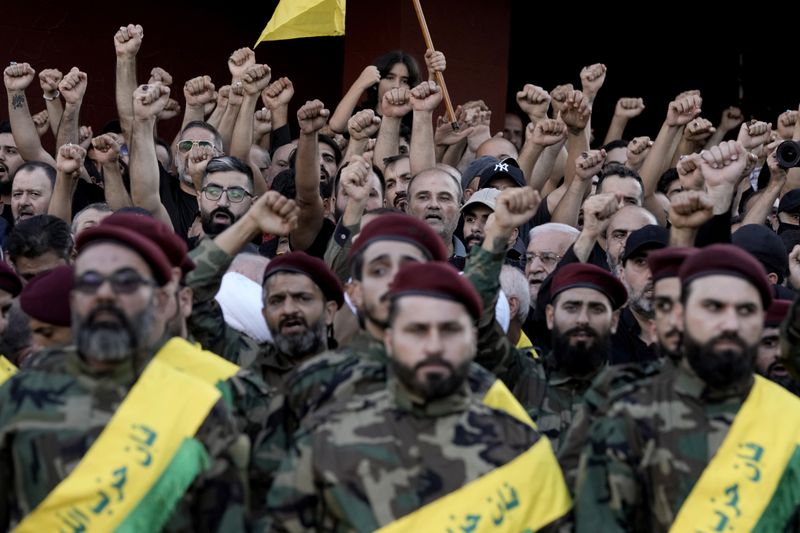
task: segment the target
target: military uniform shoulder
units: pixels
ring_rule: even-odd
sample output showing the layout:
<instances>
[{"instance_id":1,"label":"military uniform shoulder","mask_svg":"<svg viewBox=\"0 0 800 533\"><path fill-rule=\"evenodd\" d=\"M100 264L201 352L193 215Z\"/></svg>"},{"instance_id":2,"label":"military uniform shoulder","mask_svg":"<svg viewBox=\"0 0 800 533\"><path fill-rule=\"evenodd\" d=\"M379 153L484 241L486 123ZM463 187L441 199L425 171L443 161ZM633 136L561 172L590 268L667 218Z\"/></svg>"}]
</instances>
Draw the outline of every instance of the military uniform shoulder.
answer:
<instances>
[{"instance_id":1,"label":"military uniform shoulder","mask_svg":"<svg viewBox=\"0 0 800 533\"><path fill-rule=\"evenodd\" d=\"M312 412L301 421L301 428L306 431L315 431L326 428L337 432L344 428L352 428L354 424L359 425L368 424L381 418L381 414L391 410L393 406L390 394L387 389L383 389L360 395L343 397L324 404L318 409Z\"/></svg>"},{"instance_id":2,"label":"military uniform shoulder","mask_svg":"<svg viewBox=\"0 0 800 533\"><path fill-rule=\"evenodd\" d=\"M300 383L308 379L314 379L312 376L319 374L325 374L356 365L361 361L358 356L346 350L330 350L319 354L304 362L287 376L287 384L291 385Z\"/></svg>"},{"instance_id":3,"label":"military uniform shoulder","mask_svg":"<svg viewBox=\"0 0 800 533\"><path fill-rule=\"evenodd\" d=\"M474 398L470 403L466 419L471 424L485 428L487 423L493 424L498 430L494 434L502 440L514 439L514 442L528 442L531 444L535 442L541 437L541 433L533 427L517 418L506 411L485 405L479 398ZM482 429L482 434L488 436L488 432Z\"/></svg>"},{"instance_id":4,"label":"military uniform shoulder","mask_svg":"<svg viewBox=\"0 0 800 533\"><path fill-rule=\"evenodd\" d=\"M48 348L40 352L30 356L21 366L21 370L35 370L45 372L54 372L58 373L66 371L66 360L68 355L75 352L75 347L68 347L66 348Z\"/></svg>"}]
</instances>

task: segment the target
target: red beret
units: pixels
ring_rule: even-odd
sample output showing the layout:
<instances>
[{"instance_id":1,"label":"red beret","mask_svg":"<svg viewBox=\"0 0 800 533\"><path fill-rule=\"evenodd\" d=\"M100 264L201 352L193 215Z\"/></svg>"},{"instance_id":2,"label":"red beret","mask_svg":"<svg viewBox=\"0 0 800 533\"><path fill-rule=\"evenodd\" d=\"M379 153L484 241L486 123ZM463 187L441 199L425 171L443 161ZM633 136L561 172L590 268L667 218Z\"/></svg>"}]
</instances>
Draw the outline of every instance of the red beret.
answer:
<instances>
[{"instance_id":1,"label":"red beret","mask_svg":"<svg viewBox=\"0 0 800 533\"><path fill-rule=\"evenodd\" d=\"M19 295L22 289L22 283L16 272L6 263L0 260L0 289L8 293L13 297Z\"/></svg>"},{"instance_id":2,"label":"red beret","mask_svg":"<svg viewBox=\"0 0 800 533\"><path fill-rule=\"evenodd\" d=\"M378 216L367 224L361 231L352 246L349 255L350 260L374 241L387 240L403 241L418 246L427 255L430 260L439 261L446 261L450 255L440 236L434 232L428 224L410 215L390 213Z\"/></svg>"},{"instance_id":3,"label":"red beret","mask_svg":"<svg viewBox=\"0 0 800 533\"><path fill-rule=\"evenodd\" d=\"M335 301L340 308L343 303L343 289L338 278L322 260L302 252L296 251L278 256L270 261L265 270L263 279L264 283L272 275L280 272L299 273L307 276L320 288L327 301Z\"/></svg>"},{"instance_id":4,"label":"red beret","mask_svg":"<svg viewBox=\"0 0 800 533\"><path fill-rule=\"evenodd\" d=\"M194 269L195 265L189 257L186 242L175 233L172 228L163 222L153 217L141 214L121 212L113 214L103 220L100 224L110 224L134 230L155 243L166 255L172 266L181 268L184 275Z\"/></svg>"},{"instance_id":5,"label":"red beret","mask_svg":"<svg viewBox=\"0 0 800 533\"><path fill-rule=\"evenodd\" d=\"M680 267L686 259L699 252L698 248L688 247L669 247L651 251L647 257L647 261L652 274L653 282L666 278L677 277Z\"/></svg>"},{"instance_id":6,"label":"red beret","mask_svg":"<svg viewBox=\"0 0 800 533\"><path fill-rule=\"evenodd\" d=\"M63 265L38 275L29 281L20 294L20 305L25 314L39 321L56 326L69 327L71 323L70 300L69 296L72 288L74 274L73 267L69 265Z\"/></svg>"},{"instance_id":7,"label":"red beret","mask_svg":"<svg viewBox=\"0 0 800 533\"><path fill-rule=\"evenodd\" d=\"M698 278L713 275L727 275L741 278L753 285L760 294L764 308L768 309L773 299L771 286L764 268L758 260L741 248L728 244L713 244L702 249L684 262L679 271L679 276L684 287Z\"/></svg>"},{"instance_id":8,"label":"red beret","mask_svg":"<svg viewBox=\"0 0 800 533\"><path fill-rule=\"evenodd\" d=\"M608 297L613 310L617 310L627 302L628 294L623 284L607 270L592 264L582 263L572 263L559 268L554 274L550 289L551 301L562 291L573 288L590 288L598 291Z\"/></svg>"},{"instance_id":9,"label":"red beret","mask_svg":"<svg viewBox=\"0 0 800 533\"><path fill-rule=\"evenodd\" d=\"M131 249L143 258L152 269L154 278L161 287L172 280L172 266L166 255L159 246L149 239L140 235L134 230L125 227L101 223L100 225L89 228L80 233L76 240L76 248L79 254L86 248L92 244L104 242L112 242Z\"/></svg>"},{"instance_id":10,"label":"red beret","mask_svg":"<svg viewBox=\"0 0 800 533\"><path fill-rule=\"evenodd\" d=\"M393 280L388 294L390 298L395 299L404 295L419 295L456 301L464 306L473 319L479 319L482 312L482 305L480 297L474 286L451 265L443 261L435 261L424 263L408 263L400 269Z\"/></svg>"},{"instance_id":11,"label":"red beret","mask_svg":"<svg viewBox=\"0 0 800 533\"><path fill-rule=\"evenodd\" d=\"M779 327L788 314L793 301L787 300L775 299L767 310L765 317L765 327Z\"/></svg>"}]
</instances>

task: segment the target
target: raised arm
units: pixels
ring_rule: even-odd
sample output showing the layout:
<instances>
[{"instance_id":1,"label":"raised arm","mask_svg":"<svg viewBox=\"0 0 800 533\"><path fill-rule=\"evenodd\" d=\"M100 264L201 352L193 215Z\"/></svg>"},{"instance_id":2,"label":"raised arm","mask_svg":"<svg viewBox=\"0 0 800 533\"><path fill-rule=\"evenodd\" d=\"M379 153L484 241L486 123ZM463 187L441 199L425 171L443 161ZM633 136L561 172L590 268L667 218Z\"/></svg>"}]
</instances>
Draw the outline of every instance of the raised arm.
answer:
<instances>
[{"instance_id":1,"label":"raised arm","mask_svg":"<svg viewBox=\"0 0 800 533\"><path fill-rule=\"evenodd\" d=\"M350 161L353 155L362 156L366 150L368 141L380 130L381 118L369 109L360 111L351 117L348 121L348 131L350 135L350 139L343 161Z\"/></svg>"},{"instance_id":2,"label":"raised arm","mask_svg":"<svg viewBox=\"0 0 800 533\"><path fill-rule=\"evenodd\" d=\"M638 116L642 113L645 107L642 98L633 98L625 97L618 100L607 132L604 141L604 145L616 140L623 139L625 129L629 120Z\"/></svg>"},{"instance_id":3,"label":"raised arm","mask_svg":"<svg viewBox=\"0 0 800 533\"><path fill-rule=\"evenodd\" d=\"M7 67L4 71L4 82L7 90L9 119L13 136L20 154L25 161L41 161L53 165L55 161L43 148L29 109L25 93L26 89L34 79L35 71L27 62Z\"/></svg>"},{"instance_id":4,"label":"raised arm","mask_svg":"<svg viewBox=\"0 0 800 533\"><path fill-rule=\"evenodd\" d=\"M566 224L577 228L580 209L582 203L592 183L592 177L598 173L606 161L606 151L601 149L582 153L575 161L576 168L574 178L562 197L552 214L551 221Z\"/></svg>"},{"instance_id":5,"label":"raised arm","mask_svg":"<svg viewBox=\"0 0 800 533\"><path fill-rule=\"evenodd\" d=\"M580 262L587 262L598 238L605 233L611 218L622 206L621 195L617 193L605 193L591 196L583 203L584 223L580 233L573 246L573 252Z\"/></svg>"},{"instance_id":6,"label":"raised arm","mask_svg":"<svg viewBox=\"0 0 800 533\"><path fill-rule=\"evenodd\" d=\"M321 229L324 215L322 199L319 192L320 180L320 170L318 140L318 133L325 125L330 113L319 100L307 101L298 111L297 115L300 128L300 135L298 141L295 172L296 195L295 200L300 210L298 227L290 233L290 242L293 250L306 250L313 242Z\"/></svg>"},{"instance_id":7,"label":"raised arm","mask_svg":"<svg viewBox=\"0 0 800 533\"><path fill-rule=\"evenodd\" d=\"M256 64L249 67L245 72L242 79L244 90L244 99L236 121L231 142L230 154L248 163L254 175L254 192L256 196L260 196L267 191L267 186L257 166L250 161L250 149L253 144L253 134L255 110L259 102L260 93L268 86L271 76L271 68L265 64Z\"/></svg>"},{"instance_id":8,"label":"raised arm","mask_svg":"<svg viewBox=\"0 0 800 533\"><path fill-rule=\"evenodd\" d=\"M83 165L86 152L82 147L72 144L67 144L60 147L57 154L56 167L56 180L48 210L48 214L59 218L70 224L72 220L72 200Z\"/></svg>"},{"instance_id":9,"label":"raised arm","mask_svg":"<svg viewBox=\"0 0 800 533\"><path fill-rule=\"evenodd\" d=\"M92 139L92 144L95 150L97 162L101 165L103 176L103 185L106 202L112 210L116 210L127 207L131 207L133 204L130 196L124 185L122 175L119 164L119 156L120 146L116 137L111 134L104 134Z\"/></svg>"},{"instance_id":10,"label":"raised arm","mask_svg":"<svg viewBox=\"0 0 800 533\"><path fill-rule=\"evenodd\" d=\"M45 100L49 121L50 128L54 136L56 135L63 111L63 106L58 89L58 85L64 75L57 69L44 69L39 74L40 85L43 92L43 99Z\"/></svg>"},{"instance_id":11,"label":"raised arm","mask_svg":"<svg viewBox=\"0 0 800 533\"><path fill-rule=\"evenodd\" d=\"M585 131L589 124L591 113L591 107L588 98L579 91L573 91L567 95L559 114L567 127L567 157L564 174L564 188L568 188L574 175L576 166L575 162L578 156L589 148L588 136Z\"/></svg>"},{"instance_id":12,"label":"raised arm","mask_svg":"<svg viewBox=\"0 0 800 533\"><path fill-rule=\"evenodd\" d=\"M403 87L390 89L384 94L381 105L383 115L379 129L374 152L374 165L382 171L386 170L383 161L389 157L399 154L399 146L400 130L402 119L411 110L410 95L410 90Z\"/></svg>"},{"instance_id":13,"label":"raised arm","mask_svg":"<svg viewBox=\"0 0 800 533\"><path fill-rule=\"evenodd\" d=\"M441 88L435 83L430 81L421 83L410 91L410 101L413 112L412 133L410 149L410 158L411 174L415 175L424 170L435 167L436 163L433 130L433 112L442 100Z\"/></svg>"},{"instance_id":14,"label":"raised arm","mask_svg":"<svg viewBox=\"0 0 800 533\"><path fill-rule=\"evenodd\" d=\"M670 232L670 246L676 246L691 247L695 246L696 237L700 227L713 217L713 204L707 194L701 191L684 191L674 195L670 202L669 219L672 225Z\"/></svg>"},{"instance_id":15,"label":"raised arm","mask_svg":"<svg viewBox=\"0 0 800 533\"><path fill-rule=\"evenodd\" d=\"M157 114L162 111L169 98L170 91L168 87L159 84L153 85L146 84L137 88L133 96L133 109L132 138L130 154L131 197L135 206L143 208L151 212L153 216L173 227L169 214L161 202L159 194L159 172L153 135Z\"/></svg>"},{"instance_id":16,"label":"raised arm","mask_svg":"<svg viewBox=\"0 0 800 533\"><path fill-rule=\"evenodd\" d=\"M732 105L723 111L719 124L713 133L706 142L705 148L709 148L718 144L723 140L728 133L738 127L743 122L743 117L741 109Z\"/></svg>"},{"instance_id":17,"label":"raised arm","mask_svg":"<svg viewBox=\"0 0 800 533\"><path fill-rule=\"evenodd\" d=\"M536 123L527 124L525 135L525 142L520 153L519 160L520 167L526 178L528 185L541 193L549 173L535 173L534 170L542 154L553 146L561 146L567 135L567 126L563 121L545 118Z\"/></svg>"},{"instance_id":18,"label":"raised arm","mask_svg":"<svg viewBox=\"0 0 800 533\"><path fill-rule=\"evenodd\" d=\"M351 86L340 101L330 119L329 126L334 132L341 133L346 132L347 123L360 99L364 91L379 83L381 78L380 73L377 67L373 65L369 65L363 69L359 76Z\"/></svg>"},{"instance_id":19,"label":"raised arm","mask_svg":"<svg viewBox=\"0 0 800 533\"><path fill-rule=\"evenodd\" d=\"M181 127L181 131L185 128L187 124L193 121L205 121L205 105L214 100L215 88L210 76L205 75L193 78L185 82L183 91L185 102L185 107L183 121Z\"/></svg>"},{"instance_id":20,"label":"raised arm","mask_svg":"<svg viewBox=\"0 0 800 533\"><path fill-rule=\"evenodd\" d=\"M262 102L270 110L272 117L272 124L273 132L277 132L280 128L288 127L288 108L294 93L293 85L290 79L286 77L282 77L268 85L261 93Z\"/></svg>"},{"instance_id":21,"label":"raised arm","mask_svg":"<svg viewBox=\"0 0 800 533\"><path fill-rule=\"evenodd\" d=\"M141 45L143 37L143 29L141 25L130 24L119 28L114 37L114 41L116 56L116 71L115 94L118 115L123 134L126 140L130 141L133 117L133 93L137 86L136 73L136 56Z\"/></svg>"},{"instance_id":22,"label":"raised arm","mask_svg":"<svg viewBox=\"0 0 800 533\"><path fill-rule=\"evenodd\" d=\"M80 135L79 131L80 125L79 119L80 111L87 86L88 79L87 75L74 66L67 75L65 75L59 85L59 90L65 101L64 110L57 134L57 147L66 144L78 144L80 141Z\"/></svg>"}]
</instances>

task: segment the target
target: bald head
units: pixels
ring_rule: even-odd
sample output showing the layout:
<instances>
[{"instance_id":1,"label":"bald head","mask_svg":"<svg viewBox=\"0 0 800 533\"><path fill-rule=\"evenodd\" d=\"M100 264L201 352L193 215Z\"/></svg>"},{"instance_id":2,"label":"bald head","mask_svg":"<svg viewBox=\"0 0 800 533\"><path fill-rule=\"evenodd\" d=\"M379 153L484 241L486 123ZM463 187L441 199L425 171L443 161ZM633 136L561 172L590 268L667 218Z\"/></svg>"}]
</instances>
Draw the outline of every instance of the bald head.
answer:
<instances>
[{"instance_id":1,"label":"bald head","mask_svg":"<svg viewBox=\"0 0 800 533\"><path fill-rule=\"evenodd\" d=\"M518 158L518 152L515 146L507 139L500 137L493 137L481 143L476 153L476 158L483 156L491 156L500 159L502 159L510 157L516 159Z\"/></svg>"}]
</instances>

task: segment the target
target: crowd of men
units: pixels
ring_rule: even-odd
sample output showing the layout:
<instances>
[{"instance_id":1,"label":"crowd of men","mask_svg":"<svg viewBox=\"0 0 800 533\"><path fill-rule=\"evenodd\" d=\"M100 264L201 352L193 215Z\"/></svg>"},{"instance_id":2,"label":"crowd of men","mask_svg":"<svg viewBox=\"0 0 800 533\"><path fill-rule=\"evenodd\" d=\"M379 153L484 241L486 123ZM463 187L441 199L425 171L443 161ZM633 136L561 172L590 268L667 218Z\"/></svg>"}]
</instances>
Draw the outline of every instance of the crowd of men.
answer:
<instances>
[{"instance_id":1,"label":"crowd of men","mask_svg":"<svg viewBox=\"0 0 800 533\"><path fill-rule=\"evenodd\" d=\"M610 125L592 123L592 108L608 72L601 63L580 70L580 87L524 85L500 135L491 135L488 108L482 101L465 102L455 110L460 128L438 113L444 95L434 78L447 67L443 53L427 50L425 78L414 58L402 51L388 53L367 66L335 107L308 100L289 118L294 86L242 47L228 59L231 83L202 75L184 82L181 104L169 73L155 64L145 84L135 76L144 30L133 23L115 32L117 115L95 137L79 115L89 79L77 66L66 73L44 66L20 62L4 67L9 120L0 125L0 232L4 257L0 276L0 529L21 531L704 531L795 531L800 529L800 321L795 293L800 287L800 172L775 155L781 143L800 140L798 111L746 121L740 108L727 108L717 124L703 117L700 91L688 90L670 102L655 136L624 140L626 124L645 110L642 98L620 97ZM182 116L175 139L158 139L156 123ZM55 136L55 153L42 148L47 135Z\"/></svg>"}]
</instances>

